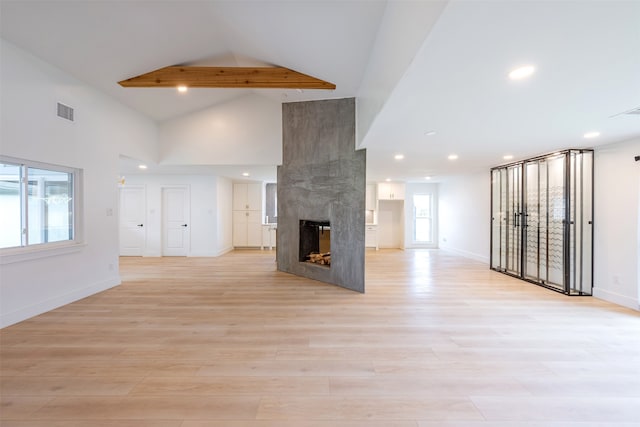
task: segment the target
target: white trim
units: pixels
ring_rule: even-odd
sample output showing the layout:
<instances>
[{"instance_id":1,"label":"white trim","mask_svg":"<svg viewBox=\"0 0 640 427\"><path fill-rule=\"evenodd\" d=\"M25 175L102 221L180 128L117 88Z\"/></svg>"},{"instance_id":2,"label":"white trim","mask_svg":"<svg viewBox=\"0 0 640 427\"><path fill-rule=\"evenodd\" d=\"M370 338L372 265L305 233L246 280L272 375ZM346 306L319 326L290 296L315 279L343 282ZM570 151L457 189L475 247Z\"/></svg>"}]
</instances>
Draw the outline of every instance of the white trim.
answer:
<instances>
[{"instance_id":1,"label":"white trim","mask_svg":"<svg viewBox=\"0 0 640 427\"><path fill-rule=\"evenodd\" d=\"M486 264L489 265L489 257L473 253L468 251L446 247L441 247L440 249L462 256L466 258L474 259L475 260Z\"/></svg>"},{"instance_id":2,"label":"white trim","mask_svg":"<svg viewBox=\"0 0 640 427\"><path fill-rule=\"evenodd\" d=\"M71 241L64 241L62 242L57 242L13 248L7 248L0 251L0 265L33 260L47 257L63 255L78 252L84 249L87 245L86 243L78 243Z\"/></svg>"},{"instance_id":3,"label":"white trim","mask_svg":"<svg viewBox=\"0 0 640 427\"><path fill-rule=\"evenodd\" d=\"M119 276L92 284L88 286L54 298L8 313L3 313L0 317L0 329L30 318L44 313L63 306L114 287L119 285L122 282Z\"/></svg>"},{"instance_id":4,"label":"white trim","mask_svg":"<svg viewBox=\"0 0 640 427\"><path fill-rule=\"evenodd\" d=\"M213 255L216 257L218 257L233 251L235 247L231 246L226 248L225 248L218 251Z\"/></svg>"},{"instance_id":5,"label":"white trim","mask_svg":"<svg viewBox=\"0 0 640 427\"><path fill-rule=\"evenodd\" d=\"M636 300L632 297L627 296L623 295L604 289L593 287L593 296L596 298L619 305L638 311L640 311L640 301Z\"/></svg>"},{"instance_id":6,"label":"white trim","mask_svg":"<svg viewBox=\"0 0 640 427\"><path fill-rule=\"evenodd\" d=\"M60 246L83 246L84 236L84 174L83 169L36 161L0 155L0 162L22 167L21 188L21 204L22 226L21 235L22 239L21 246L0 248L1 265L6 263L38 258L49 255L40 255L49 248L59 252ZM25 225L28 221L27 185L26 181L28 168L32 168L71 174L73 191L72 198L72 224L73 238L69 240L32 244L28 244L28 237L29 227ZM26 256L27 252L34 252L32 257ZM15 254L21 254L16 258Z\"/></svg>"}]
</instances>

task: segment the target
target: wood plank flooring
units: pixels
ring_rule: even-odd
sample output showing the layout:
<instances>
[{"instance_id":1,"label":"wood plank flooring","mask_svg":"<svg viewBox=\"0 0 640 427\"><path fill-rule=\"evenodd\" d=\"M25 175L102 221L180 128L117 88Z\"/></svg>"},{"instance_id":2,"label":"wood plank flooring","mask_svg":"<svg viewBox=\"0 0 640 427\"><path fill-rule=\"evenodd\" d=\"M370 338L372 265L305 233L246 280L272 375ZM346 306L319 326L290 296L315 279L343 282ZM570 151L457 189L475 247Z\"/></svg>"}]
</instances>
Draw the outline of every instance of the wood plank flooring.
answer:
<instances>
[{"instance_id":1,"label":"wood plank flooring","mask_svg":"<svg viewBox=\"0 0 640 427\"><path fill-rule=\"evenodd\" d=\"M121 258L122 285L0 331L0 425L8 427L152 426L157 427L368 427L501 426L553 427L640 426L640 313L588 297L567 297L489 270L484 264L436 250L367 251L366 295L275 271L275 251L235 251L218 258Z\"/></svg>"}]
</instances>

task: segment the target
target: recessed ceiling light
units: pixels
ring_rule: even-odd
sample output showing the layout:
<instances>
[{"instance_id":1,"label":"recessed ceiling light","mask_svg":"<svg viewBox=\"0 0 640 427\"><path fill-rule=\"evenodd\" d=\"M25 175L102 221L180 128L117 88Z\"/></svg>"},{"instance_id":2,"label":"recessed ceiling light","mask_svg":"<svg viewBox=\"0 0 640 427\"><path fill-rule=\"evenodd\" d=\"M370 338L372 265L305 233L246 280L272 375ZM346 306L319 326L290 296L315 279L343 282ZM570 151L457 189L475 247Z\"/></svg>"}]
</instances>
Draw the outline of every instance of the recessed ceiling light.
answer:
<instances>
[{"instance_id":1,"label":"recessed ceiling light","mask_svg":"<svg viewBox=\"0 0 640 427\"><path fill-rule=\"evenodd\" d=\"M512 155L504 155L503 158L505 160L509 160L513 159L514 156Z\"/></svg>"},{"instance_id":2,"label":"recessed ceiling light","mask_svg":"<svg viewBox=\"0 0 640 427\"><path fill-rule=\"evenodd\" d=\"M402 154L396 154L394 157L395 160L400 160L404 159L404 155Z\"/></svg>"},{"instance_id":3,"label":"recessed ceiling light","mask_svg":"<svg viewBox=\"0 0 640 427\"><path fill-rule=\"evenodd\" d=\"M583 137L588 139L592 138L596 138L596 137L600 136L600 132L595 131L591 131L584 134Z\"/></svg>"},{"instance_id":4,"label":"recessed ceiling light","mask_svg":"<svg viewBox=\"0 0 640 427\"><path fill-rule=\"evenodd\" d=\"M244 172L243 171L242 176L246 177L250 176L250 173L248 172Z\"/></svg>"},{"instance_id":5,"label":"recessed ceiling light","mask_svg":"<svg viewBox=\"0 0 640 427\"><path fill-rule=\"evenodd\" d=\"M430 176L425 176L425 178L424 176L425 180L430 180L433 178Z\"/></svg>"},{"instance_id":6,"label":"recessed ceiling light","mask_svg":"<svg viewBox=\"0 0 640 427\"><path fill-rule=\"evenodd\" d=\"M390 178L386 178L385 180L386 182L390 182L392 180Z\"/></svg>"},{"instance_id":7,"label":"recessed ceiling light","mask_svg":"<svg viewBox=\"0 0 640 427\"><path fill-rule=\"evenodd\" d=\"M431 136L436 135L436 132L434 131L428 131L427 133L426 131L426 136Z\"/></svg>"},{"instance_id":8,"label":"recessed ceiling light","mask_svg":"<svg viewBox=\"0 0 640 427\"><path fill-rule=\"evenodd\" d=\"M458 159L458 155L456 154L450 154L448 157L449 160L454 160Z\"/></svg>"},{"instance_id":9,"label":"recessed ceiling light","mask_svg":"<svg viewBox=\"0 0 640 427\"><path fill-rule=\"evenodd\" d=\"M513 70L508 74L509 78L513 80L518 80L523 79L529 77L535 72L535 68L531 65L527 65Z\"/></svg>"},{"instance_id":10,"label":"recessed ceiling light","mask_svg":"<svg viewBox=\"0 0 640 427\"><path fill-rule=\"evenodd\" d=\"M139 164L138 167L139 169L146 170L148 168L147 165L143 164Z\"/></svg>"},{"instance_id":11,"label":"recessed ceiling light","mask_svg":"<svg viewBox=\"0 0 640 427\"><path fill-rule=\"evenodd\" d=\"M183 85L181 85L177 86L177 88L178 92L183 93L187 92L188 89L187 86Z\"/></svg>"}]
</instances>

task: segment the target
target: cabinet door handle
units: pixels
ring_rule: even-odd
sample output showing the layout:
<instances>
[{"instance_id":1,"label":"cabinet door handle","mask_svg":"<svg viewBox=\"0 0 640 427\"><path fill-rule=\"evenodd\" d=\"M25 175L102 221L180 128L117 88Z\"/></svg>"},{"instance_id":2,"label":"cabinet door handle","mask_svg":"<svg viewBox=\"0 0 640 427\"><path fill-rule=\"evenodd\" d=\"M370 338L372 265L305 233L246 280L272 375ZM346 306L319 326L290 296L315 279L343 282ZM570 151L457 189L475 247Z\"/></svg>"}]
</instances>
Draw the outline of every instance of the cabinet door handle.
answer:
<instances>
[{"instance_id":1,"label":"cabinet door handle","mask_svg":"<svg viewBox=\"0 0 640 427\"><path fill-rule=\"evenodd\" d=\"M139 224L136 226L140 227L143 227L143 224Z\"/></svg>"},{"instance_id":2,"label":"cabinet door handle","mask_svg":"<svg viewBox=\"0 0 640 427\"><path fill-rule=\"evenodd\" d=\"M180 225L183 227L187 227L189 225L185 224Z\"/></svg>"}]
</instances>

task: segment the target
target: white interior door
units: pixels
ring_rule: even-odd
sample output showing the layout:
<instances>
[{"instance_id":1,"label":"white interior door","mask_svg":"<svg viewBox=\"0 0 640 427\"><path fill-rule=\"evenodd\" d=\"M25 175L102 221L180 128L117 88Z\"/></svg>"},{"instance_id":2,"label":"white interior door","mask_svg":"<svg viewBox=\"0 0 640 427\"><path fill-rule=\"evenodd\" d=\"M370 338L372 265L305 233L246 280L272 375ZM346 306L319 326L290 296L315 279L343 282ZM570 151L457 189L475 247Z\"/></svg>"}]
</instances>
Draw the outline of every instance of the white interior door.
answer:
<instances>
[{"instance_id":1,"label":"white interior door","mask_svg":"<svg viewBox=\"0 0 640 427\"><path fill-rule=\"evenodd\" d=\"M119 189L119 243L121 256L142 256L144 251L146 239L145 216L146 193L144 186L128 186Z\"/></svg>"},{"instance_id":2,"label":"white interior door","mask_svg":"<svg viewBox=\"0 0 640 427\"><path fill-rule=\"evenodd\" d=\"M163 256L187 256L189 247L190 235L190 230L189 226L190 218L190 203L188 187L164 187L162 190L162 212L163 224L162 229L163 233L162 238Z\"/></svg>"}]
</instances>

